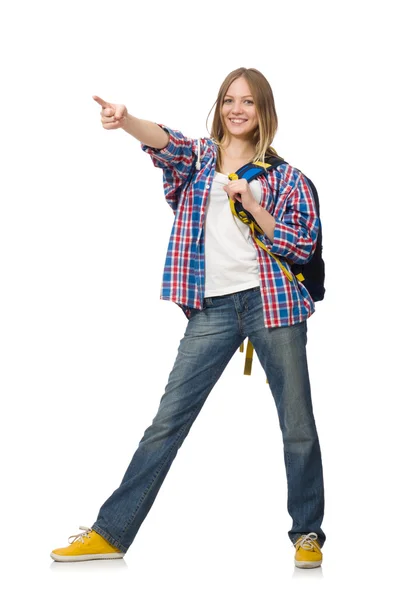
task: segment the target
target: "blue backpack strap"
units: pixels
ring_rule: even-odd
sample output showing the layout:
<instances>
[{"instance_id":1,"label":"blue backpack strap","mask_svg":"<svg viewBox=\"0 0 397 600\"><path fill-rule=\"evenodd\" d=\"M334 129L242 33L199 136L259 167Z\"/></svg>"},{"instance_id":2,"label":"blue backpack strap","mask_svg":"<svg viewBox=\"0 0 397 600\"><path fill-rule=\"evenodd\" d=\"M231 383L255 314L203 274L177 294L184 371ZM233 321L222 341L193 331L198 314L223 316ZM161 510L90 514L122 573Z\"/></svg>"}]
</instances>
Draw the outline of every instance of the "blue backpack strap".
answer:
<instances>
[{"instance_id":1,"label":"blue backpack strap","mask_svg":"<svg viewBox=\"0 0 397 600\"><path fill-rule=\"evenodd\" d=\"M249 182L251 181L260 175L266 173L266 169L271 167L271 163L263 163L259 161L253 163L249 163L243 166L235 172L236 177L239 179L245 178Z\"/></svg>"}]
</instances>

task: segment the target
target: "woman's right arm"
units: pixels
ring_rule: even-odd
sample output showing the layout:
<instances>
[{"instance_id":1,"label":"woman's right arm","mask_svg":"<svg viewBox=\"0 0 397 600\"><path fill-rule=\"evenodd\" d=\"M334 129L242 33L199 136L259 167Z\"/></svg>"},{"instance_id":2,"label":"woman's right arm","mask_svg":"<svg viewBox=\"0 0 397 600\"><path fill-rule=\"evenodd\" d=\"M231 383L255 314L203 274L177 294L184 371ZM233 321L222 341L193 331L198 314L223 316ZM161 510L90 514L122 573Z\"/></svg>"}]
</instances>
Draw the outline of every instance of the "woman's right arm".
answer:
<instances>
[{"instance_id":1,"label":"woman's right arm","mask_svg":"<svg viewBox=\"0 0 397 600\"><path fill-rule=\"evenodd\" d=\"M127 113L125 119L125 123L121 126L125 131L137 139L143 144L158 149L162 149L167 146L169 140L169 136L167 132L156 124L146 120L139 119Z\"/></svg>"},{"instance_id":2,"label":"woman's right arm","mask_svg":"<svg viewBox=\"0 0 397 600\"><path fill-rule=\"evenodd\" d=\"M210 153L205 154L209 144L204 140L194 140L186 137L180 132L158 124L131 116L124 105L108 103L97 96L93 96L94 100L102 106L101 117L102 124L105 129L117 129L121 128L141 142L141 149L150 156L154 166L162 169L164 189L166 199L171 208L175 211L179 203L180 192L192 173L192 169L200 170L202 162L197 159L206 155L205 161L209 159Z\"/></svg>"},{"instance_id":3,"label":"woman's right arm","mask_svg":"<svg viewBox=\"0 0 397 600\"><path fill-rule=\"evenodd\" d=\"M156 124L147 120L139 119L129 114L126 107L120 104L112 104L105 101L96 95L92 97L102 107L101 116L102 124L105 129L117 129L121 128L141 142L143 144L156 149L162 149L167 146L169 139L169 134L163 129Z\"/></svg>"}]
</instances>

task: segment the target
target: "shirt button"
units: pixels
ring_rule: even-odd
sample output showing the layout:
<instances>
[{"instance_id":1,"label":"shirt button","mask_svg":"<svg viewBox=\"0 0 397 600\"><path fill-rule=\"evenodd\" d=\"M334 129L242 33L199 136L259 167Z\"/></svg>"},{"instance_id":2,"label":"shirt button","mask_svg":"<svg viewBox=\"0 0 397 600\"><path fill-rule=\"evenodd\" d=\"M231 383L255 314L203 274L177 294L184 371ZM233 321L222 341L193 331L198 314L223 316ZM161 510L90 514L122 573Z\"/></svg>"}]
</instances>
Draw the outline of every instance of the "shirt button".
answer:
<instances>
[{"instance_id":1,"label":"shirt button","mask_svg":"<svg viewBox=\"0 0 397 600\"><path fill-rule=\"evenodd\" d=\"M209 189L210 188L210 184L207 184L206 187L206 189Z\"/></svg>"}]
</instances>

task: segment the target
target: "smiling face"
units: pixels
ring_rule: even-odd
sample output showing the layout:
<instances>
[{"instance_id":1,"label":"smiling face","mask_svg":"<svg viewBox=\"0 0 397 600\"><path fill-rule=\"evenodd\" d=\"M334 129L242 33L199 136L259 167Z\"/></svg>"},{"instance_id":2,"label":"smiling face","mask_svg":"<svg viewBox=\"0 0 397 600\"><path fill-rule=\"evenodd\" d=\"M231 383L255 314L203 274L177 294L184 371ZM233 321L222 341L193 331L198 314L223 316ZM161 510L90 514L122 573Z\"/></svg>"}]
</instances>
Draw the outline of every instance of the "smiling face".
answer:
<instances>
[{"instance_id":1,"label":"smiling face","mask_svg":"<svg viewBox=\"0 0 397 600\"><path fill-rule=\"evenodd\" d=\"M225 128L228 134L238 138L245 139L250 138L258 126L258 121L257 114L252 94L248 84L244 77L239 77L230 85L226 93L221 109L221 113Z\"/></svg>"}]
</instances>

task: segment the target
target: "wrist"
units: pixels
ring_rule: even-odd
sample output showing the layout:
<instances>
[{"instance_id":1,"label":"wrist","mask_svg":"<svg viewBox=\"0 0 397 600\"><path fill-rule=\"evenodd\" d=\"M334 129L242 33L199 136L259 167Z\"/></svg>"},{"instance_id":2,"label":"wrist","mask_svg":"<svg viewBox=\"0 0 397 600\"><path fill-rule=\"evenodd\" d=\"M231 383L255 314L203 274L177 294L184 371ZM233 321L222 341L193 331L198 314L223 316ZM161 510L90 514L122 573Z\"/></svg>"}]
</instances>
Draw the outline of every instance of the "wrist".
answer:
<instances>
[{"instance_id":1,"label":"wrist","mask_svg":"<svg viewBox=\"0 0 397 600\"><path fill-rule=\"evenodd\" d=\"M264 208L259 205L256 205L251 212L250 210L251 214L256 222L266 235L273 244L274 233L276 222L275 218Z\"/></svg>"},{"instance_id":2,"label":"wrist","mask_svg":"<svg viewBox=\"0 0 397 600\"><path fill-rule=\"evenodd\" d=\"M255 206L249 211L255 219L261 215L264 211L265 209L260 206L257 202L255 202Z\"/></svg>"},{"instance_id":3,"label":"wrist","mask_svg":"<svg viewBox=\"0 0 397 600\"><path fill-rule=\"evenodd\" d=\"M129 133L128 129L131 124L133 117L127 112L122 121L121 127L120 128L128 132Z\"/></svg>"}]
</instances>

